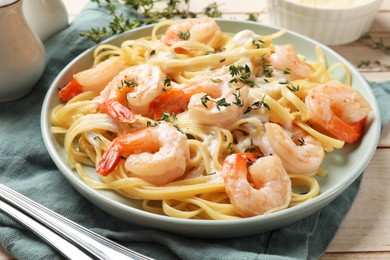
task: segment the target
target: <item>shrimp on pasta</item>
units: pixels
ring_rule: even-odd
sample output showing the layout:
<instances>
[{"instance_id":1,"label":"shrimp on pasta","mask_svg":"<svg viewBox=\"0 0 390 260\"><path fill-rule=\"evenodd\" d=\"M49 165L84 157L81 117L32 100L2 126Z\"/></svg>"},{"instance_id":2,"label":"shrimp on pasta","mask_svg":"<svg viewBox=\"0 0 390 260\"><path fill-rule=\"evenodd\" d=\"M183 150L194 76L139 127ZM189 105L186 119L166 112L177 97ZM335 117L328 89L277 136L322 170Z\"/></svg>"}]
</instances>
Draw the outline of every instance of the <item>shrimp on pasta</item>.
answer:
<instances>
[{"instance_id":1,"label":"shrimp on pasta","mask_svg":"<svg viewBox=\"0 0 390 260\"><path fill-rule=\"evenodd\" d=\"M182 22L174 23L167 29L165 33L161 38L161 42L168 46L174 45L174 44L179 42L188 40L195 41L205 44L210 44L216 36L217 40L220 32L219 26L213 19L209 18L200 18L196 19L188 19Z\"/></svg>"},{"instance_id":2,"label":"shrimp on pasta","mask_svg":"<svg viewBox=\"0 0 390 260\"><path fill-rule=\"evenodd\" d=\"M279 158L276 156L256 157L255 154L247 153L238 153L228 156L225 160L222 173L226 186L226 191L233 205L239 214L245 217L267 214L287 208L291 198L291 181ZM254 183L249 183L249 178Z\"/></svg>"},{"instance_id":3,"label":"shrimp on pasta","mask_svg":"<svg viewBox=\"0 0 390 260\"><path fill-rule=\"evenodd\" d=\"M313 176L318 172L325 155L324 150L320 142L315 139L304 131L296 126L291 126L291 132L277 124L268 122L264 126L265 130L260 147L264 154L269 155L277 155L280 157L284 167L290 173L300 174L309 176Z\"/></svg>"},{"instance_id":4,"label":"shrimp on pasta","mask_svg":"<svg viewBox=\"0 0 390 260\"><path fill-rule=\"evenodd\" d=\"M122 122L132 122L137 114L146 115L149 104L152 100L163 92L164 84L165 74L159 67L147 64L142 64L140 65L132 66L120 72L103 90L100 95L101 96L99 104L100 109L111 117Z\"/></svg>"},{"instance_id":5,"label":"shrimp on pasta","mask_svg":"<svg viewBox=\"0 0 390 260\"><path fill-rule=\"evenodd\" d=\"M248 106L249 87L246 85L232 85L228 86L226 81L217 96L203 93L193 94L188 105L188 112L191 119L204 125L213 125L223 127L225 127L237 121L243 114Z\"/></svg>"},{"instance_id":6,"label":"shrimp on pasta","mask_svg":"<svg viewBox=\"0 0 390 260\"><path fill-rule=\"evenodd\" d=\"M320 85L312 89L308 94L305 100L305 103L312 122L319 125L332 135L339 139L348 143L352 143L356 141L361 137L363 127L367 117L371 110L369 103L366 100L357 90L346 85L335 81L331 81Z\"/></svg>"},{"instance_id":7,"label":"shrimp on pasta","mask_svg":"<svg viewBox=\"0 0 390 260\"><path fill-rule=\"evenodd\" d=\"M91 68L77 73L73 75L73 80L64 87L59 93L59 98L64 102L69 100L75 96L83 92L90 91L99 92L104 89L107 85L118 73L126 68L124 60L119 57L112 57L104 61Z\"/></svg>"},{"instance_id":8,"label":"shrimp on pasta","mask_svg":"<svg viewBox=\"0 0 390 260\"><path fill-rule=\"evenodd\" d=\"M217 81L212 79L208 77L200 77L191 80L185 83L178 85L167 90L165 92L158 96L150 102L148 107L148 111L154 119L159 119L163 114L163 112L168 112L172 114L178 114L187 110L191 97L196 94L202 93L214 96L220 94L222 88L223 82L222 78Z\"/></svg>"},{"instance_id":9,"label":"shrimp on pasta","mask_svg":"<svg viewBox=\"0 0 390 260\"><path fill-rule=\"evenodd\" d=\"M179 177L184 173L189 159L189 150L185 135L180 132L175 128L164 123L162 123L155 127L151 127L121 135L114 139L103 155L97 167L97 172L103 175L107 175L115 169L122 157L126 157L125 167L129 173L139 177L147 181L156 185L161 185L166 184Z\"/></svg>"},{"instance_id":10,"label":"shrimp on pasta","mask_svg":"<svg viewBox=\"0 0 390 260\"><path fill-rule=\"evenodd\" d=\"M284 45L282 46L275 46L275 52L270 55L270 59L272 66L283 74L283 77L286 77L292 80L299 79L308 78L311 74L313 72L311 66L307 63L299 58L293 47L290 45Z\"/></svg>"}]
</instances>

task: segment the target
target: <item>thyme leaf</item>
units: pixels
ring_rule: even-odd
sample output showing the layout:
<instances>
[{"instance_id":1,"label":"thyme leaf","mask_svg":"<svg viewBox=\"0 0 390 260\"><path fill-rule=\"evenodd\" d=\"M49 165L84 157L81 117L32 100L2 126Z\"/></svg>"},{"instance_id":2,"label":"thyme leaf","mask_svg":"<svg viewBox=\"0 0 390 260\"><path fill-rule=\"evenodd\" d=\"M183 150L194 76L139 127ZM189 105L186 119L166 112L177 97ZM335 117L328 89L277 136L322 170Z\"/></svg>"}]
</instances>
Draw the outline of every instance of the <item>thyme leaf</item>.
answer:
<instances>
[{"instance_id":1,"label":"thyme leaf","mask_svg":"<svg viewBox=\"0 0 390 260\"><path fill-rule=\"evenodd\" d=\"M219 7L217 3L216 2L212 2L214 3L211 3L204 8L204 13L209 17L217 18L222 17L222 13L219 11Z\"/></svg>"},{"instance_id":2,"label":"thyme leaf","mask_svg":"<svg viewBox=\"0 0 390 260\"><path fill-rule=\"evenodd\" d=\"M266 108L269 112L271 110L270 106L264 101L266 96L264 95L262 99L262 100L255 101L255 102L244 111L244 114L251 112L252 110L256 110L262 107L262 106Z\"/></svg>"},{"instance_id":3,"label":"thyme leaf","mask_svg":"<svg viewBox=\"0 0 390 260\"><path fill-rule=\"evenodd\" d=\"M183 40L188 40L190 37L190 33L188 30L186 33L180 32L177 33L178 37Z\"/></svg>"},{"instance_id":4,"label":"thyme leaf","mask_svg":"<svg viewBox=\"0 0 390 260\"><path fill-rule=\"evenodd\" d=\"M229 71L233 79L230 80L230 83L236 83L241 82L251 87L253 87L255 86L255 82L254 81L250 79L251 75L251 71L248 65L243 66L241 65L230 65L229 67Z\"/></svg>"},{"instance_id":5,"label":"thyme leaf","mask_svg":"<svg viewBox=\"0 0 390 260\"><path fill-rule=\"evenodd\" d=\"M170 0L166 1L160 0L125 0L120 2L112 0L90 0L97 4L99 8L107 10L112 19L107 26L98 28L92 28L88 31L79 33L81 37L86 37L96 43L100 42L105 38L129 30L137 28L144 25L155 23L163 19L171 19L175 17L186 18L192 18L196 17L196 14L189 11L189 0ZM126 9L133 9L138 13L137 17L130 19L125 18L124 14L131 10L125 10ZM163 6L158 9L155 6L159 1ZM120 11L118 7L125 7L121 9L123 13Z\"/></svg>"},{"instance_id":6,"label":"thyme leaf","mask_svg":"<svg viewBox=\"0 0 390 260\"><path fill-rule=\"evenodd\" d=\"M257 21L260 14L258 13L249 13L246 15L248 15L247 19L248 21L252 21L256 22Z\"/></svg>"}]
</instances>

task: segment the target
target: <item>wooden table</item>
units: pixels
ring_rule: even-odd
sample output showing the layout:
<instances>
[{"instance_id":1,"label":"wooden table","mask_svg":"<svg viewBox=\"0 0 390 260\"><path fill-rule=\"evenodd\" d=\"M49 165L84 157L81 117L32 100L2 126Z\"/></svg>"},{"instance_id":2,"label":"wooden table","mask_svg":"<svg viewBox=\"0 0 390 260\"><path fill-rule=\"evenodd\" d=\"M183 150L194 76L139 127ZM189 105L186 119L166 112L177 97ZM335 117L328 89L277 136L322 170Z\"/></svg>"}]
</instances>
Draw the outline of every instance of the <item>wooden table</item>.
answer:
<instances>
[{"instance_id":1,"label":"wooden table","mask_svg":"<svg viewBox=\"0 0 390 260\"><path fill-rule=\"evenodd\" d=\"M390 184L390 136L390 123L382 133L381 139L374 157L365 171L360 190L354 202L350 211L342 223L335 237L321 260L336 259L390 259L390 194L389 190ZM237 0L200 1L192 0L191 10L199 13L208 3L217 2L225 18L246 19L249 13L260 13L258 21L265 24L269 24L265 0ZM366 45L364 41L359 40L349 44L331 47L347 59L353 64L357 65L363 60L379 61L383 64L390 65L390 55L386 55L383 51L374 49ZM386 45L390 45L390 0L384 0L369 33L375 39L383 39ZM363 75L369 80L376 81L390 80L390 66L380 69L376 68L362 71ZM64 2L68 10L70 21L79 13L88 0L65 0ZM4 249L0 248L0 260L13 258Z\"/></svg>"}]
</instances>

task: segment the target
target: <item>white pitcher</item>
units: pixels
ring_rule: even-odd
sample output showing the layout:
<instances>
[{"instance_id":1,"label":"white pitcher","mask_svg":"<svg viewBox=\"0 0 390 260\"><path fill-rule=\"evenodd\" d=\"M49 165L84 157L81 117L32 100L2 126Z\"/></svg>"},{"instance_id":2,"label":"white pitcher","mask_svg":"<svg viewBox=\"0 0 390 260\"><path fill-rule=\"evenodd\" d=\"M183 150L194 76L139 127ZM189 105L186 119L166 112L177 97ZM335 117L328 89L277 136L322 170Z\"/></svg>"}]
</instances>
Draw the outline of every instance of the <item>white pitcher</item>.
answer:
<instances>
[{"instance_id":1,"label":"white pitcher","mask_svg":"<svg viewBox=\"0 0 390 260\"><path fill-rule=\"evenodd\" d=\"M60 31L64 29L68 26L68 13L64 4L61 0L23 0L23 11L28 24L29 24L32 29L38 36L42 42L44 42Z\"/></svg>"},{"instance_id":2,"label":"white pitcher","mask_svg":"<svg viewBox=\"0 0 390 260\"><path fill-rule=\"evenodd\" d=\"M22 10L22 0L0 0L0 102L12 101L26 95L33 87L43 73L45 66L45 50L43 45L39 38L31 29L28 25L24 17Z\"/></svg>"}]
</instances>

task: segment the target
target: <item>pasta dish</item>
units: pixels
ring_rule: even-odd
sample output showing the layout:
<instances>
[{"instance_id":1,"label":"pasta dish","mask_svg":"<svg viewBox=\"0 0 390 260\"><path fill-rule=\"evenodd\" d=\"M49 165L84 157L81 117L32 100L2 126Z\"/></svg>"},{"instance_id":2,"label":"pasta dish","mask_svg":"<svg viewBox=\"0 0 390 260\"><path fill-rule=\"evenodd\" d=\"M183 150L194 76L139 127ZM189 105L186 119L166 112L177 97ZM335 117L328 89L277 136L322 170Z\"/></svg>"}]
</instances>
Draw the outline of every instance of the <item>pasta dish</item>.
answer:
<instances>
[{"instance_id":1,"label":"pasta dish","mask_svg":"<svg viewBox=\"0 0 390 260\"><path fill-rule=\"evenodd\" d=\"M180 218L224 220L268 214L294 206L317 196L321 192L318 180L328 173L321 165L326 153L360 140L366 119L371 110L367 100L351 84L348 68L340 63L328 65L320 48L316 48L317 60L309 61L297 53L292 45L277 45L272 42L285 34L284 30L266 36L250 30L243 30L234 34L222 31L215 20L207 17L180 21L164 21L155 25L150 36L122 41L120 46L101 44L94 51L94 64L88 69L74 74L72 81L59 91L60 104L51 113L52 133L62 141L70 166L76 170L82 180L92 188L113 190L126 197L141 201L143 209L149 212ZM336 69L345 69L345 82L332 79L332 71ZM89 174L85 167L95 167L99 180Z\"/></svg>"}]
</instances>

